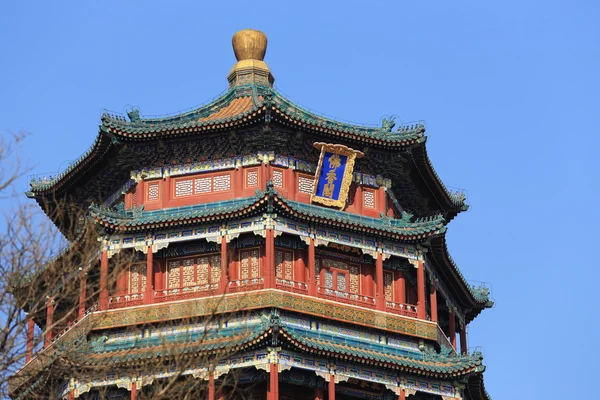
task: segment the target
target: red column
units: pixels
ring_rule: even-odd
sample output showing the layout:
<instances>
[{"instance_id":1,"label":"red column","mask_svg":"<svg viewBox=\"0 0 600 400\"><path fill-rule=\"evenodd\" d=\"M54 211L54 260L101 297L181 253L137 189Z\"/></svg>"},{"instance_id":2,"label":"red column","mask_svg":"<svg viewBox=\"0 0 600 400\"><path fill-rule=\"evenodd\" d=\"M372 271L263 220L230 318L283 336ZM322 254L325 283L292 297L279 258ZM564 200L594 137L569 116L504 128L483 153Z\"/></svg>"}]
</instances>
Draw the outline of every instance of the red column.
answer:
<instances>
[{"instance_id":1,"label":"red column","mask_svg":"<svg viewBox=\"0 0 600 400\"><path fill-rule=\"evenodd\" d=\"M214 371L210 371L209 375L208 386L208 400L215 400L215 386L214 375Z\"/></svg>"},{"instance_id":2,"label":"red column","mask_svg":"<svg viewBox=\"0 0 600 400\"><path fill-rule=\"evenodd\" d=\"M275 262L274 236L273 229L268 228L266 232L266 254L265 261L266 259L265 274L265 288L275 288L275 273L274 260Z\"/></svg>"},{"instance_id":3,"label":"red column","mask_svg":"<svg viewBox=\"0 0 600 400\"><path fill-rule=\"evenodd\" d=\"M314 238L310 238L310 241L308 251L309 277L308 275L308 294L312 296L316 296L317 292L316 281L315 255L315 249Z\"/></svg>"},{"instance_id":4,"label":"red column","mask_svg":"<svg viewBox=\"0 0 600 400\"><path fill-rule=\"evenodd\" d=\"M381 311L385 311L385 300L384 281L383 262L382 253L377 252L376 267L376 276L375 280L376 288L376 309Z\"/></svg>"},{"instance_id":5,"label":"red column","mask_svg":"<svg viewBox=\"0 0 600 400\"><path fill-rule=\"evenodd\" d=\"M395 274L397 274L396 287L396 296L397 302L404 304L406 304L407 303L406 298L406 290L405 275L403 271L399 271Z\"/></svg>"},{"instance_id":6,"label":"red column","mask_svg":"<svg viewBox=\"0 0 600 400\"><path fill-rule=\"evenodd\" d=\"M335 400L335 376L334 374L330 374L330 379L328 383L328 400Z\"/></svg>"},{"instance_id":7,"label":"red column","mask_svg":"<svg viewBox=\"0 0 600 400\"><path fill-rule=\"evenodd\" d=\"M305 277L305 263L304 258L303 251L299 250L294 250L294 273L293 280L297 282L306 282Z\"/></svg>"},{"instance_id":8,"label":"red column","mask_svg":"<svg viewBox=\"0 0 600 400\"><path fill-rule=\"evenodd\" d=\"M398 397L399 400L404 400L406 399L406 395L404 390L402 387L400 390L400 393Z\"/></svg>"},{"instance_id":9,"label":"red column","mask_svg":"<svg viewBox=\"0 0 600 400\"><path fill-rule=\"evenodd\" d=\"M373 288L374 284L373 279L373 269L372 265L364 264L361 268L363 275L363 281L362 294L369 297L373 297Z\"/></svg>"},{"instance_id":10,"label":"red column","mask_svg":"<svg viewBox=\"0 0 600 400\"><path fill-rule=\"evenodd\" d=\"M417 317L420 319L426 319L425 298L425 274L424 265L423 261L419 260L418 262L417 275L417 297L418 295L417 304Z\"/></svg>"},{"instance_id":11,"label":"red column","mask_svg":"<svg viewBox=\"0 0 600 400\"><path fill-rule=\"evenodd\" d=\"M323 389L324 388L319 387L315 387L314 400L324 400Z\"/></svg>"},{"instance_id":12,"label":"red column","mask_svg":"<svg viewBox=\"0 0 600 400\"><path fill-rule=\"evenodd\" d=\"M130 399L132 400L136 400L137 394L137 389L136 382L132 382L132 385L130 395Z\"/></svg>"},{"instance_id":13,"label":"red column","mask_svg":"<svg viewBox=\"0 0 600 400\"><path fill-rule=\"evenodd\" d=\"M54 302L53 298L49 297L47 300L47 311L46 328L46 332L44 340L44 348L48 347L52 339L53 311L54 313Z\"/></svg>"},{"instance_id":14,"label":"red column","mask_svg":"<svg viewBox=\"0 0 600 400\"><path fill-rule=\"evenodd\" d=\"M431 319L433 322L437 322L438 320L437 305L437 290L436 286L434 282L432 282L431 287L430 299L431 315Z\"/></svg>"},{"instance_id":15,"label":"red column","mask_svg":"<svg viewBox=\"0 0 600 400\"><path fill-rule=\"evenodd\" d=\"M84 269L82 266L80 273L80 294L79 299L78 318L80 321L83 317L86 309L86 274Z\"/></svg>"},{"instance_id":16,"label":"red column","mask_svg":"<svg viewBox=\"0 0 600 400\"><path fill-rule=\"evenodd\" d=\"M153 279L154 275L153 270L153 256L152 247L150 244L147 248L147 254L146 277L146 289L144 297L144 304L150 304L154 303L154 290Z\"/></svg>"},{"instance_id":17,"label":"red column","mask_svg":"<svg viewBox=\"0 0 600 400\"><path fill-rule=\"evenodd\" d=\"M269 381L268 389L267 394L267 400L279 400L278 373L278 364L270 364Z\"/></svg>"},{"instance_id":18,"label":"red column","mask_svg":"<svg viewBox=\"0 0 600 400\"><path fill-rule=\"evenodd\" d=\"M457 349L456 342L455 318L454 308L450 306L449 311L449 327L450 341L452 345L452 346L455 350Z\"/></svg>"},{"instance_id":19,"label":"red column","mask_svg":"<svg viewBox=\"0 0 600 400\"><path fill-rule=\"evenodd\" d=\"M104 250L101 255L100 278L100 292L99 309L102 311L108 309L108 290L107 286L108 280L108 255L106 250Z\"/></svg>"},{"instance_id":20,"label":"red column","mask_svg":"<svg viewBox=\"0 0 600 400\"><path fill-rule=\"evenodd\" d=\"M468 350L467 344L466 327L467 326L462 326L460 332L460 350L462 354L467 354Z\"/></svg>"},{"instance_id":21,"label":"red column","mask_svg":"<svg viewBox=\"0 0 600 400\"><path fill-rule=\"evenodd\" d=\"M73 389L68 392L68 400L74 400L75 398L74 391Z\"/></svg>"},{"instance_id":22,"label":"red column","mask_svg":"<svg viewBox=\"0 0 600 400\"><path fill-rule=\"evenodd\" d=\"M28 319L27 324L27 331L26 354L26 363L29 363L32 358L33 352L34 330L35 326L34 321L32 316L31 315Z\"/></svg>"},{"instance_id":23,"label":"red column","mask_svg":"<svg viewBox=\"0 0 600 400\"><path fill-rule=\"evenodd\" d=\"M228 279L227 275L228 273L228 266L227 245L227 241L225 235L221 237L221 277L219 285L219 294L225 294L227 289L227 285Z\"/></svg>"}]
</instances>

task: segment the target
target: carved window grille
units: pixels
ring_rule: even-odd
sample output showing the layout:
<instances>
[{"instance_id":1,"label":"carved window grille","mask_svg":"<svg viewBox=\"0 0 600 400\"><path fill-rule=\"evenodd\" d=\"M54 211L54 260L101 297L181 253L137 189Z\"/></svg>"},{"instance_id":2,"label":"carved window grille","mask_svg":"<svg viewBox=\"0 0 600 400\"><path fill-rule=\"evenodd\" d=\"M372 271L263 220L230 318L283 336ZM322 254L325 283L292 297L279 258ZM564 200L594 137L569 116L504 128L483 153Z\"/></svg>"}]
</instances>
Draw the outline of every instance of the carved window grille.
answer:
<instances>
[{"instance_id":1,"label":"carved window grille","mask_svg":"<svg viewBox=\"0 0 600 400\"><path fill-rule=\"evenodd\" d=\"M312 194L313 190L314 182L314 178L300 175L298 178L298 192L308 194Z\"/></svg>"},{"instance_id":2,"label":"carved window grille","mask_svg":"<svg viewBox=\"0 0 600 400\"><path fill-rule=\"evenodd\" d=\"M130 267L129 276L129 284L128 293L131 294L143 293L146 289L146 264L135 264Z\"/></svg>"},{"instance_id":3,"label":"carved window grille","mask_svg":"<svg viewBox=\"0 0 600 400\"><path fill-rule=\"evenodd\" d=\"M320 270L322 270L325 293L331 294L334 293L339 296L346 296L345 293L358 294L360 290L360 266L347 263L343 261L324 258L318 258L315 263L317 278L317 286L321 285L320 276Z\"/></svg>"},{"instance_id":4,"label":"carved window grille","mask_svg":"<svg viewBox=\"0 0 600 400\"><path fill-rule=\"evenodd\" d=\"M192 290L204 290L209 288L216 289L220 283L221 273L221 254L213 254L199 257L192 257L176 260L168 261L167 266L167 288L170 294L174 294L179 292L179 290L187 291Z\"/></svg>"},{"instance_id":5,"label":"carved window grille","mask_svg":"<svg viewBox=\"0 0 600 400\"><path fill-rule=\"evenodd\" d=\"M276 277L287 280L293 280L293 252L291 251L277 249L275 252L276 270Z\"/></svg>"},{"instance_id":6,"label":"carved window grille","mask_svg":"<svg viewBox=\"0 0 600 400\"><path fill-rule=\"evenodd\" d=\"M254 187L258 187L258 170L248 170L246 173L246 187L250 188Z\"/></svg>"},{"instance_id":7,"label":"carved window grille","mask_svg":"<svg viewBox=\"0 0 600 400\"><path fill-rule=\"evenodd\" d=\"M175 181L175 197L180 197L194 195L199 195L223 191L227 191L231 190L231 174L227 173L227 174L212 176L198 177L186 179L180 179Z\"/></svg>"},{"instance_id":8,"label":"carved window grille","mask_svg":"<svg viewBox=\"0 0 600 400\"><path fill-rule=\"evenodd\" d=\"M176 181L175 186L175 196L178 197L186 196L194 194L193 193L193 181L190 179L186 180L180 180Z\"/></svg>"},{"instance_id":9,"label":"carved window grille","mask_svg":"<svg viewBox=\"0 0 600 400\"><path fill-rule=\"evenodd\" d=\"M283 188L284 186L284 178L283 171L274 169L272 178L274 187L279 188Z\"/></svg>"},{"instance_id":10,"label":"carved window grille","mask_svg":"<svg viewBox=\"0 0 600 400\"><path fill-rule=\"evenodd\" d=\"M375 208L375 192L371 190L366 190L363 192L364 196L364 207L369 208Z\"/></svg>"},{"instance_id":11,"label":"carved window grille","mask_svg":"<svg viewBox=\"0 0 600 400\"><path fill-rule=\"evenodd\" d=\"M393 301L393 273L391 272L385 271L384 274L384 287L385 297L386 301Z\"/></svg>"},{"instance_id":12,"label":"carved window grille","mask_svg":"<svg viewBox=\"0 0 600 400\"><path fill-rule=\"evenodd\" d=\"M205 177L203 178L196 178L194 181L194 194L210 193L211 191L211 183L212 179L209 177Z\"/></svg>"},{"instance_id":13,"label":"carved window grille","mask_svg":"<svg viewBox=\"0 0 600 400\"><path fill-rule=\"evenodd\" d=\"M260 254L258 249L240 250L240 279L254 279L260 277L259 258Z\"/></svg>"},{"instance_id":14,"label":"carved window grille","mask_svg":"<svg viewBox=\"0 0 600 400\"><path fill-rule=\"evenodd\" d=\"M213 190L216 191L227 191L231 189L231 183L230 174L227 174L223 175L213 176Z\"/></svg>"},{"instance_id":15,"label":"carved window grille","mask_svg":"<svg viewBox=\"0 0 600 400\"><path fill-rule=\"evenodd\" d=\"M148 183L147 187L148 195L147 197L148 201L155 201L159 200L159 183L157 182L150 182L152 183Z\"/></svg>"}]
</instances>

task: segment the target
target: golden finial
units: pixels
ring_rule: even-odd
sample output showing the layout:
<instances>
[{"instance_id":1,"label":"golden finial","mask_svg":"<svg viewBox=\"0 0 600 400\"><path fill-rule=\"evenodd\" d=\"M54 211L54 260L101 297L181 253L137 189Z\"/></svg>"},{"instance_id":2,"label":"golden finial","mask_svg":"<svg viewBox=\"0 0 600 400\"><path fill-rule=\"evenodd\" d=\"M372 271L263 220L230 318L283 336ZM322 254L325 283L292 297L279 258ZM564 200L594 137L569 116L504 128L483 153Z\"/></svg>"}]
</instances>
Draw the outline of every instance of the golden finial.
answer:
<instances>
[{"instance_id":1,"label":"golden finial","mask_svg":"<svg viewBox=\"0 0 600 400\"><path fill-rule=\"evenodd\" d=\"M252 29L245 29L234 33L232 40L233 49L238 62L234 65L228 77L230 87L237 86L244 86L250 84L255 84L259 86L272 87L274 79L268 67L264 61L267 47L267 37L263 32Z\"/></svg>"},{"instance_id":2,"label":"golden finial","mask_svg":"<svg viewBox=\"0 0 600 400\"><path fill-rule=\"evenodd\" d=\"M232 43L236 59L239 61L250 59L263 61L266 53L267 45L267 37L263 32L252 29L244 29L235 33L232 39Z\"/></svg>"}]
</instances>

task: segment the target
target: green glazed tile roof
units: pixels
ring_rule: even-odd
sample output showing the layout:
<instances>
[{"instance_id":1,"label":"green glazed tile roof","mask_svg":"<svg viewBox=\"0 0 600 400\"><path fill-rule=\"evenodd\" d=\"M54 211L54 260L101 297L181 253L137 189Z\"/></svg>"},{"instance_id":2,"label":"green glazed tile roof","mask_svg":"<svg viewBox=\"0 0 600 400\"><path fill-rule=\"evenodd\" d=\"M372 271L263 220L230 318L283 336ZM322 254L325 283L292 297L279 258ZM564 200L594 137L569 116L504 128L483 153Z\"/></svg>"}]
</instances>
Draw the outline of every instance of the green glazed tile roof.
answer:
<instances>
[{"instance_id":1,"label":"green glazed tile roof","mask_svg":"<svg viewBox=\"0 0 600 400\"><path fill-rule=\"evenodd\" d=\"M113 341L107 341L108 337L101 336L79 345L77 355L85 360L84 365L125 364L155 359L161 357L200 353L234 352L244 348L258 344L266 339L271 329L270 325L264 321L258 320L258 324L251 321L247 324L230 327L220 327L215 329L199 330L191 332L181 331L166 335L158 335L145 338L137 336L131 336L123 340Z\"/></svg>"},{"instance_id":2,"label":"green glazed tile roof","mask_svg":"<svg viewBox=\"0 0 600 400\"><path fill-rule=\"evenodd\" d=\"M359 231L376 231L382 234L408 240L415 240L441 233L445 230L443 217L439 216L423 219L411 222L406 219L378 218L367 217L346 212L294 201L282 197L273 189L269 188L264 192L258 191L255 196L225 201L151 211L136 210L118 211L94 205L90 207L90 215L101 225L120 231L127 231L147 229L153 227L180 225L195 223L202 221L214 221L234 216L255 214L261 210L266 211L268 198L272 196L275 209L282 212L304 220L315 221L348 228Z\"/></svg>"},{"instance_id":3,"label":"green glazed tile roof","mask_svg":"<svg viewBox=\"0 0 600 400\"><path fill-rule=\"evenodd\" d=\"M296 327L285 326L280 328L280 332L292 345L306 351L342 358L352 358L358 361L399 369L411 372L418 372L432 376L440 377L461 375L473 372L482 372L485 368L482 364L482 356L478 353L468 356L445 356L435 353L413 352L402 350L387 346L330 334L324 334L314 330L304 329Z\"/></svg>"},{"instance_id":4,"label":"green glazed tile roof","mask_svg":"<svg viewBox=\"0 0 600 400\"><path fill-rule=\"evenodd\" d=\"M89 211L91 217L104 226L123 231L130 231L164 226L183 225L203 221L219 220L240 214L247 215L257 209L264 201L263 196L256 196L236 199L195 205L150 211L132 210L119 211L96 205L90 206Z\"/></svg>"},{"instance_id":5,"label":"green glazed tile roof","mask_svg":"<svg viewBox=\"0 0 600 400\"><path fill-rule=\"evenodd\" d=\"M332 209L310 204L298 202L281 197L276 197L275 202L286 212L298 217L315 221L326 221L339 226L362 228L371 228L383 232L395 234L407 239L423 238L430 235L444 232L445 228L445 221L442 215L438 215L433 217L418 219L414 223L404 219L394 219L387 217L375 218Z\"/></svg>"}]
</instances>

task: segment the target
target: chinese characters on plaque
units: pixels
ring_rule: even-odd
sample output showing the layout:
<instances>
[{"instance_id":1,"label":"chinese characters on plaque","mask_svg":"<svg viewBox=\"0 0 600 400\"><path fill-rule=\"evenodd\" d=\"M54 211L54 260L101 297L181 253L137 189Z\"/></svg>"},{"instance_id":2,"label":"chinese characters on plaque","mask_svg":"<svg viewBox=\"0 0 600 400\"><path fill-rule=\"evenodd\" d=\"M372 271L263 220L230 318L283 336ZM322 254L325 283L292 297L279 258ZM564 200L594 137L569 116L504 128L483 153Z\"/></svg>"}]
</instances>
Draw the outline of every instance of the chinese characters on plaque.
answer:
<instances>
[{"instance_id":1,"label":"chinese characters on plaque","mask_svg":"<svg viewBox=\"0 0 600 400\"><path fill-rule=\"evenodd\" d=\"M311 198L311 202L318 203L328 206L344 209L352 178L355 160L363 156L362 152L337 144L329 144L318 142L313 146L321 151L320 157L316 173L316 179Z\"/></svg>"}]
</instances>

